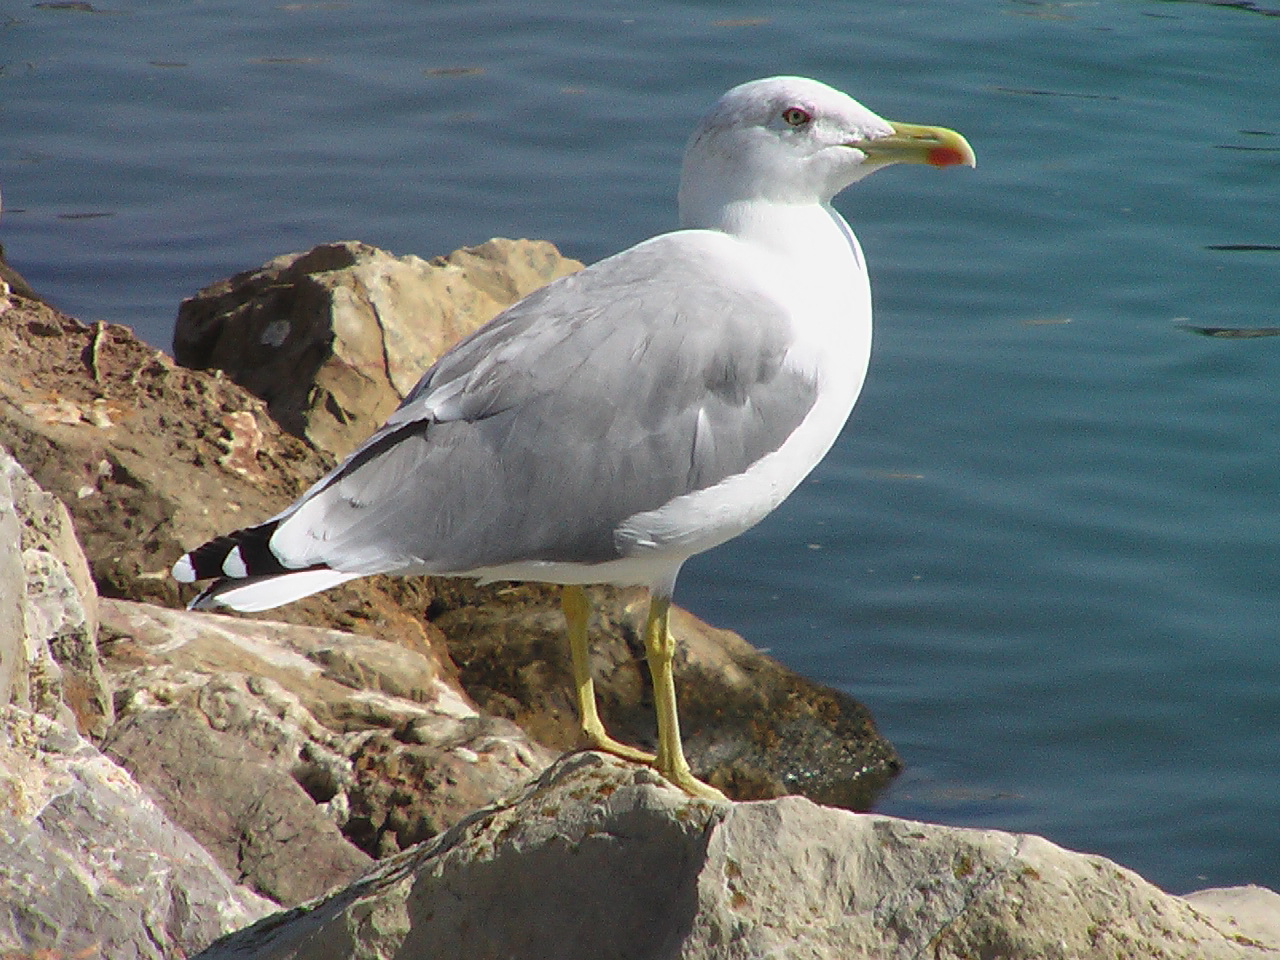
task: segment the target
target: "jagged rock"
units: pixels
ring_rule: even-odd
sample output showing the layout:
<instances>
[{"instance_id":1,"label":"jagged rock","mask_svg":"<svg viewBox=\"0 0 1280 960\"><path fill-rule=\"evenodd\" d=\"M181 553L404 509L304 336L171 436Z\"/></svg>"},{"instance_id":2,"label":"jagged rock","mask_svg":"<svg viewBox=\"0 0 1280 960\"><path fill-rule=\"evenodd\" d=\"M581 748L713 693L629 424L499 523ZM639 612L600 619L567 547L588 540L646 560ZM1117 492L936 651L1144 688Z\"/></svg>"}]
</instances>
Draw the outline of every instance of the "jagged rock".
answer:
<instances>
[{"instance_id":1,"label":"jagged rock","mask_svg":"<svg viewBox=\"0 0 1280 960\"><path fill-rule=\"evenodd\" d=\"M280 429L257 399L223 376L179 368L120 327L88 327L38 304L26 303L0 316L0 436L40 484L69 504L101 594L179 607L183 598L166 571L183 549L277 512L321 474L331 460ZM876 734L867 713L846 697L795 676L730 635L677 615L675 632L681 645L676 679L687 713L695 769L737 797L756 798L797 789L827 801L862 807L899 763L890 746ZM272 619L328 626L434 652L447 683L461 682L483 709L518 721L549 746L563 748L576 743L561 615L554 590L529 586L478 586L465 581L376 577L356 581L270 612ZM640 743L651 742L652 709L627 595L604 589L592 591L599 611L592 637L605 723ZM701 653L703 639L725 647L720 654ZM461 278L448 296L469 301Z\"/></svg>"},{"instance_id":2,"label":"jagged rock","mask_svg":"<svg viewBox=\"0 0 1280 960\"><path fill-rule=\"evenodd\" d=\"M0 447L0 694L0 916L0 956L104 956L177 957L199 948L216 936L268 911L269 905L235 887L194 840L170 823L125 773L73 732L103 735L115 717L97 646L98 617L97 596L65 505L39 488L7 451Z\"/></svg>"},{"instance_id":3,"label":"jagged rock","mask_svg":"<svg viewBox=\"0 0 1280 960\"><path fill-rule=\"evenodd\" d=\"M0 709L0 957L174 959L191 955L219 936L269 913L274 905L231 883L205 851L165 817L128 775L66 726L14 707Z\"/></svg>"},{"instance_id":4,"label":"jagged rock","mask_svg":"<svg viewBox=\"0 0 1280 960\"><path fill-rule=\"evenodd\" d=\"M1280 957L1280 915L1245 928L1224 913L1166 894L1104 858L1066 851L1039 837L939 826L823 808L801 798L722 806L691 799L650 773L598 754L578 754L560 762L522 795L468 819L429 843L383 862L362 880L328 898L268 919L213 944L199 960L328 960L335 957L518 960L618 957L706 960L802 957L811 960L904 960L926 956L940 960L980 957L1022 960L1160 957L1166 960L1259 960ZM1275 903L1269 891L1244 892L1244 900Z\"/></svg>"},{"instance_id":5,"label":"jagged rock","mask_svg":"<svg viewBox=\"0 0 1280 960\"><path fill-rule=\"evenodd\" d=\"M213 284L182 303L174 330L174 356L181 365L197 369L218 368L265 401L273 417L286 429L339 457L347 453L380 425L442 352L507 306L555 278L581 269L582 263L562 257L553 245L539 241L497 239L429 261L413 256L398 257L362 243L336 243L276 258L261 267Z\"/></svg>"},{"instance_id":6,"label":"jagged rock","mask_svg":"<svg viewBox=\"0 0 1280 960\"><path fill-rule=\"evenodd\" d=\"M112 701L102 673L96 643L96 616L85 608L96 603L96 593L87 594L93 599L88 603L69 575L65 564L47 550L27 549L23 555L27 586L26 626L28 637L48 649L62 672L61 699L70 709L81 733L100 737L112 720Z\"/></svg>"},{"instance_id":7,"label":"jagged rock","mask_svg":"<svg viewBox=\"0 0 1280 960\"><path fill-rule=\"evenodd\" d=\"M83 734L100 735L111 722L112 704L101 669L97 649L97 597L85 558L77 541L71 518L61 501L40 489L8 451L0 447L0 515L8 518L0 544L0 592L21 597L21 617L0 633L0 706L10 702L75 724ZM0 619L12 611L12 600L5 600Z\"/></svg>"},{"instance_id":8,"label":"jagged rock","mask_svg":"<svg viewBox=\"0 0 1280 960\"><path fill-rule=\"evenodd\" d=\"M206 846L233 877L283 904L293 904L351 880L369 864L369 856L391 853L443 830L472 810L530 780L553 758L509 722L483 717L441 679L439 665L424 652L333 630L164 609L125 601L103 600L103 647L117 690L118 719L102 746L155 795L166 812Z\"/></svg>"},{"instance_id":9,"label":"jagged rock","mask_svg":"<svg viewBox=\"0 0 1280 960\"><path fill-rule=\"evenodd\" d=\"M40 488L7 450L0 453L0 471L8 477L14 500L14 509L23 525L23 550L38 550L49 554L59 562L73 585L83 607L90 633L96 632L97 622L96 594L89 565L82 548L71 516L64 503L57 497Z\"/></svg>"}]
</instances>

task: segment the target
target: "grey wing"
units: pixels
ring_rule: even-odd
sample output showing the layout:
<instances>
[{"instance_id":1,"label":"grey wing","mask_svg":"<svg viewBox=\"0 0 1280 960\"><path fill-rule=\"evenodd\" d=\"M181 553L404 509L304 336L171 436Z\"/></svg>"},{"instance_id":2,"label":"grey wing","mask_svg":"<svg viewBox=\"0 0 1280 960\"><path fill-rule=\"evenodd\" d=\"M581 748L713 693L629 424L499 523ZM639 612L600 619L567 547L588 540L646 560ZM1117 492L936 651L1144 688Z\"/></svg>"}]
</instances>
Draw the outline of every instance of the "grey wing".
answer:
<instances>
[{"instance_id":1,"label":"grey wing","mask_svg":"<svg viewBox=\"0 0 1280 960\"><path fill-rule=\"evenodd\" d=\"M725 284L715 272L661 237L543 288L509 309L444 355L379 431L286 513L272 538L272 550L291 568L319 563L350 572L396 571L459 572L532 560L598 563L619 557L613 533L625 519L740 473L784 442L807 415L816 397L816 383L784 363L791 337L784 307L748 286Z\"/></svg>"}]
</instances>

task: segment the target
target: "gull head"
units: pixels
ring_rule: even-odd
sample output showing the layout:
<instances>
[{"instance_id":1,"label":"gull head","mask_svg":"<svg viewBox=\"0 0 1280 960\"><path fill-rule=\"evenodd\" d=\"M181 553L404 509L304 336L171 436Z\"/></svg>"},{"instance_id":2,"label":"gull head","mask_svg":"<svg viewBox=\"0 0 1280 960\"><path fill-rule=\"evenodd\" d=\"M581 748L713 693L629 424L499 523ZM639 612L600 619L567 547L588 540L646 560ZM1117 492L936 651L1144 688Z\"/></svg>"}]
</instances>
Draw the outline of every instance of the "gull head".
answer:
<instances>
[{"instance_id":1,"label":"gull head","mask_svg":"<svg viewBox=\"0 0 1280 960\"><path fill-rule=\"evenodd\" d=\"M945 128L887 121L837 89L807 78L782 76L747 82L725 92L699 124L687 145L680 185L681 222L686 226L709 225L726 206L736 203L820 204L829 202L841 190L878 169L896 163L922 163L934 166L975 165L973 150L961 135Z\"/></svg>"}]
</instances>

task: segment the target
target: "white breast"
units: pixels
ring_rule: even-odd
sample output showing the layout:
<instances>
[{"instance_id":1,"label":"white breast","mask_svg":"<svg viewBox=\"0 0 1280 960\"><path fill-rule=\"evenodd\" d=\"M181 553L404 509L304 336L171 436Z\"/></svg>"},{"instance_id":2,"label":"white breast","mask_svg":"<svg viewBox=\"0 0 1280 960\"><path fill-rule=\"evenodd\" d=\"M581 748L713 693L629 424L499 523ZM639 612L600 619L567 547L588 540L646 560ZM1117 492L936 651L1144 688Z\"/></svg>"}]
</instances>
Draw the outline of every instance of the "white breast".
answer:
<instances>
[{"instance_id":1,"label":"white breast","mask_svg":"<svg viewBox=\"0 0 1280 960\"><path fill-rule=\"evenodd\" d=\"M522 563L471 572L485 580L533 579L545 582L642 585L668 593L684 560L743 533L773 511L819 463L837 439L861 390L869 361L872 333L870 290L859 244L845 221L831 208L813 205L788 209L747 210L731 236L719 231L705 231L702 255L725 258L730 269L744 270L767 295L786 306L792 322L793 341L784 362L817 382L819 396L806 418L780 448L758 460L744 472L702 490L678 497L659 508L630 516L619 526L614 538L624 556L618 560L592 565L542 562Z\"/></svg>"},{"instance_id":2,"label":"white breast","mask_svg":"<svg viewBox=\"0 0 1280 960\"><path fill-rule=\"evenodd\" d=\"M734 475L709 488L679 497L660 508L632 516L620 526L616 539L622 549L633 557L656 551L681 560L731 539L760 521L794 491L831 448L847 420L863 384L869 363L872 327L869 283L858 242L839 214L827 208L806 207L797 211L796 222L763 224L752 234L767 238L767 243L739 240L753 247L754 278L767 286L790 311L795 339L785 362L818 382L819 398L803 422L779 449L763 457L742 474Z\"/></svg>"}]
</instances>

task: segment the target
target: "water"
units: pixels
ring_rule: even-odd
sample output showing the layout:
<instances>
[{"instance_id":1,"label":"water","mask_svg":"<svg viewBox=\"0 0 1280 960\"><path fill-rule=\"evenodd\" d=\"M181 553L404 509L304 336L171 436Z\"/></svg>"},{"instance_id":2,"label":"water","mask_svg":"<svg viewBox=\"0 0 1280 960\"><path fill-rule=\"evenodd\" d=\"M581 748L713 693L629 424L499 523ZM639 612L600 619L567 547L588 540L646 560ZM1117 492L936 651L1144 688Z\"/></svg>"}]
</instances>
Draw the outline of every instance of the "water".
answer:
<instances>
[{"instance_id":1,"label":"water","mask_svg":"<svg viewBox=\"0 0 1280 960\"><path fill-rule=\"evenodd\" d=\"M694 119L728 85L778 71L813 75L850 91L887 117L955 126L976 146L978 171L891 169L852 189L838 203L860 234L873 270L879 336L868 385L847 433L818 474L763 526L687 568L678 599L710 620L736 628L786 662L867 702L909 765L879 809L943 822L1035 831L1073 848L1107 854L1173 891L1252 881L1280 889L1280 646L1277 642L1280 339L1211 339L1186 332L1175 319L1208 326L1280 326L1280 252L1213 250L1215 244L1280 244L1280 19L1255 10L1153 0L1046 3L943 0L906 4L726 3L294 3L101 1L97 13L0 1L0 235L12 261L42 293L78 318L126 323L158 346L168 346L177 301L207 283L281 253L346 238L428 256L498 235L546 238L588 262L672 226L677 162Z\"/></svg>"}]
</instances>

